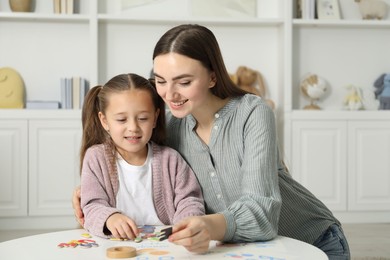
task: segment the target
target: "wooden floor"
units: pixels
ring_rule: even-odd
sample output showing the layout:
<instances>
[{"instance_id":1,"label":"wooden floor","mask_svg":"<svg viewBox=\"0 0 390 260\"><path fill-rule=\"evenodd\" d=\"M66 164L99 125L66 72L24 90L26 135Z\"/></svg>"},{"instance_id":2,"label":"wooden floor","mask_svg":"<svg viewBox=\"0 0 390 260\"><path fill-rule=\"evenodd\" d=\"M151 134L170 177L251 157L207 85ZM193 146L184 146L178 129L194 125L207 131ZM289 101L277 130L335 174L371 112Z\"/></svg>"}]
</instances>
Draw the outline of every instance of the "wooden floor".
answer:
<instances>
[{"instance_id":1,"label":"wooden floor","mask_svg":"<svg viewBox=\"0 0 390 260\"><path fill-rule=\"evenodd\" d=\"M390 223L386 224L344 224L343 228L348 240L351 251L352 260L390 260ZM8 240L42 233L58 231L59 230L19 230L17 231L0 231L0 242Z\"/></svg>"},{"instance_id":2,"label":"wooden floor","mask_svg":"<svg viewBox=\"0 0 390 260\"><path fill-rule=\"evenodd\" d=\"M343 227L345 233L347 237L351 252L352 260L390 260L390 223L385 224L344 224Z\"/></svg>"}]
</instances>

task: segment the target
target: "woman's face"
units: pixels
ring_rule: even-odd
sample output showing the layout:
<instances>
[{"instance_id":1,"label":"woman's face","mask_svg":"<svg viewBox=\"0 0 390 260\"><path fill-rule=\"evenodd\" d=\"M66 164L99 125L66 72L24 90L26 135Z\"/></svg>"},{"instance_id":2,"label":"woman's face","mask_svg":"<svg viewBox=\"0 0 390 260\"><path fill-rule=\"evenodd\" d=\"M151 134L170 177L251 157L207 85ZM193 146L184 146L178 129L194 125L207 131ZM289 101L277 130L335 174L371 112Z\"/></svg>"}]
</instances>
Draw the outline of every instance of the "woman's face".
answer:
<instances>
[{"instance_id":1,"label":"woman's face","mask_svg":"<svg viewBox=\"0 0 390 260\"><path fill-rule=\"evenodd\" d=\"M154 62L154 70L156 85L158 93L169 107L173 115L178 118L182 118L190 114L196 114L196 112L202 110L208 105L208 101L212 95L210 88L214 87L216 82L214 74L208 70L198 61L190 58L186 56L175 53L169 53L155 57Z\"/></svg>"}]
</instances>

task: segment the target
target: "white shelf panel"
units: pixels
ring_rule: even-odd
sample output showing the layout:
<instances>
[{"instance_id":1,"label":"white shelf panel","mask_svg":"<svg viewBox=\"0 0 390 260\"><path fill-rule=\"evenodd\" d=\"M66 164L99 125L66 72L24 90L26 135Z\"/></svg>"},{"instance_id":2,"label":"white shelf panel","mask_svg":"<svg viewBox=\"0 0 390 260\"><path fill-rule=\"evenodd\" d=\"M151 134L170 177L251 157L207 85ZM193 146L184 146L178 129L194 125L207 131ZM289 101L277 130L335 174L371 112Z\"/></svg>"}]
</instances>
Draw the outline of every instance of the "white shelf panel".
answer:
<instances>
[{"instance_id":1,"label":"white shelf panel","mask_svg":"<svg viewBox=\"0 0 390 260\"><path fill-rule=\"evenodd\" d=\"M388 20L319 20L299 19L294 19L293 22L294 26L305 27L327 27L348 28L390 28L390 21Z\"/></svg>"},{"instance_id":2,"label":"white shelf panel","mask_svg":"<svg viewBox=\"0 0 390 260\"><path fill-rule=\"evenodd\" d=\"M188 23L211 24L243 26L279 26L283 25L284 21L283 19L271 18L262 18L264 19L256 18L237 19L219 18L212 18L190 17L174 18L152 17L140 17L128 16L124 14L119 15L103 14L98 14L97 19L98 17L99 22L124 23L149 24L165 24L169 25L174 24Z\"/></svg>"},{"instance_id":3,"label":"white shelf panel","mask_svg":"<svg viewBox=\"0 0 390 260\"><path fill-rule=\"evenodd\" d=\"M56 110L48 109L0 109L0 119L56 119L54 120L63 119L80 119L81 123L81 110L61 109Z\"/></svg>"},{"instance_id":4,"label":"white shelf panel","mask_svg":"<svg viewBox=\"0 0 390 260\"><path fill-rule=\"evenodd\" d=\"M1 20L12 21L35 21L50 22L54 21L73 22L83 22L88 23L90 18L88 15L76 14L57 14L49 13L45 14L33 13L16 13L4 12L0 12L0 22Z\"/></svg>"},{"instance_id":5,"label":"white shelf panel","mask_svg":"<svg viewBox=\"0 0 390 260\"><path fill-rule=\"evenodd\" d=\"M317 111L309 110L293 110L291 113L291 119L296 120L390 120L390 111L383 110L377 111L363 111L365 110L359 111L327 111L321 110Z\"/></svg>"}]
</instances>

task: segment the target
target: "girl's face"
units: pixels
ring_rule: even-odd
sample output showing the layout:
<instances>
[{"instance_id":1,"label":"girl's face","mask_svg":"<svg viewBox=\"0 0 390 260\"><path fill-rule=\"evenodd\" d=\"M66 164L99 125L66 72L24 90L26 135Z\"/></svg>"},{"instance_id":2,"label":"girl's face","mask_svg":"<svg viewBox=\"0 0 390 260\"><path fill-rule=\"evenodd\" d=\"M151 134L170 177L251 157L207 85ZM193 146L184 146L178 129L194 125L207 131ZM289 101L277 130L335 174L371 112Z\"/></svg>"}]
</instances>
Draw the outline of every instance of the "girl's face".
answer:
<instances>
[{"instance_id":1,"label":"girl's face","mask_svg":"<svg viewBox=\"0 0 390 260\"><path fill-rule=\"evenodd\" d=\"M175 53L169 53L155 57L154 62L154 70L156 86L158 93L169 107L173 115L178 118L182 118L190 114L195 114L208 106L208 102L212 95L210 88L214 87L216 82L214 73L209 71L198 61L190 58L186 56Z\"/></svg>"},{"instance_id":2,"label":"girl's face","mask_svg":"<svg viewBox=\"0 0 390 260\"><path fill-rule=\"evenodd\" d=\"M155 109L150 92L143 90L132 89L124 91L113 93L108 97L108 106L104 114L99 111L99 117L102 125L109 133L116 146L118 151L127 162L134 164L143 164L142 159L145 159L147 154L147 144L151 137L155 126L159 111Z\"/></svg>"}]
</instances>

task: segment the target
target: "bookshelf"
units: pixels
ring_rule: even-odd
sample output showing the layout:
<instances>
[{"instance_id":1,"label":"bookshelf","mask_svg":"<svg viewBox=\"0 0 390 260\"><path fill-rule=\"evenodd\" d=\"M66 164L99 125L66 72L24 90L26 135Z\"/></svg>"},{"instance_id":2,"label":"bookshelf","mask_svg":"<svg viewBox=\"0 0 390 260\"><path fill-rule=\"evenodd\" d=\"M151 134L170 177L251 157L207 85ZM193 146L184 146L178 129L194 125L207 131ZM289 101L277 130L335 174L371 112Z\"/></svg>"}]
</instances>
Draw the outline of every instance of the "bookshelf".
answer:
<instances>
[{"instance_id":1,"label":"bookshelf","mask_svg":"<svg viewBox=\"0 0 390 260\"><path fill-rule=\"evenodd\" d=\"M389 71L387 61L390 57L386 42L390 40L390 17L388 16L383 20L361 20L358 6L354 1L338 0L342 20L298 19L293 7L297 2L289 2L291 18L286 21L286 43L285 88L283 116L284 152L294 178L308 188L327 205L342 222L386 222L389 216L390 190L389 165L383 161L384 156L389 156L390 134L390 111L379 111L372 108L362 111L348 111L343 108L343 100L348 93L345 86L352 84L361 88L367 101L373 88L373 83L380 74ZM318 103L323 109L319 111L310 111L301 109L310 102L302 96L299 86L303 76L309 72L316 73L328 81L328 95ZM389 7L390 1L385 1Z\"/></svg>"},{"instance_id":2,"label":"bookshelf","mask_svg":"<svg viewBox=\"0 0 390 260\"><path fill-rule=\"evenodd\" d=\"M390 113L386 111L343 111L341 103L346 93L343 86L351 83L364 87L371 86L376 77L388 70L390 33L390 16L381 21L361 21L357 4L350 0L338 0L342 20L296 19L296 0L257 0L257 16L238 18L193 16L191 12L191 0L177 0L157 1L153 4L123 9L121 0L80 0L75 14L54 14L52 1L37 1L33 13L14 13L9 9L8 0L0 0L0 58L0 66L11 66L20 73L25 81L27 98L33 100L60 100L60 78L78 76L88 79L91 87L103 83L118 73L133 72L148 77L152 68L152 53L154 45L162 34L171 27L183 23L198 23L209 27L215 34L219 42L228 70L233 73L239 66L244 65L260 71L263 75L267 92L276 105L277 124L282 150L295 178L305 185L326 203L343 221L352 222L379 222L389 217L390 193L389 165L381 164L375 168L376 177L386 180L380 182L380 189L375 188L378 183L370 179L369 165L375 165L378 155L390 157L386 141L377 141L390 139ZM75 176L60 192L64 202L68 200L72 189L77 183L77 165L78 147L73 141L80 137L80 110L50 110L46 111L16 110L0 110L0 143L9 139L9 131L2 126L18 120L20 143L26 146L30 145L25 137L31 130L31 123L41 123L45 130L54 120L57 125L72 125L68 131L53 130L72 144L67 159ZM331 84L329 95L318 103L324 109L320 111L306 111L301 109L309 102L300 95L299 84L302 76L308 72L318 73ZM73 220L73 212L69 205L62 209L37 213L46 216L65 215ZM15 170L22 179L37 171L27 164L24 169L8 164L8 169ZM0 213L6 226L10 217L0 202ZM371 143L378 144L378 152L374 155L365 153ZM18 194L22 208L29 204L25 194ZM26 208L20 219L24 221L32 221ZM358 164L361 155L368 159L366 164ZM28 150L27 158L33 157L33 151ZM45 156L48 151L42 150L41 155ZM23 146L14 151L24 150ZM9 150L15 144L9 144ZM390 7L390 0L385 1ZM331 160L320 160L325 157Z\"/></svg>"}]
</instances>

